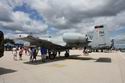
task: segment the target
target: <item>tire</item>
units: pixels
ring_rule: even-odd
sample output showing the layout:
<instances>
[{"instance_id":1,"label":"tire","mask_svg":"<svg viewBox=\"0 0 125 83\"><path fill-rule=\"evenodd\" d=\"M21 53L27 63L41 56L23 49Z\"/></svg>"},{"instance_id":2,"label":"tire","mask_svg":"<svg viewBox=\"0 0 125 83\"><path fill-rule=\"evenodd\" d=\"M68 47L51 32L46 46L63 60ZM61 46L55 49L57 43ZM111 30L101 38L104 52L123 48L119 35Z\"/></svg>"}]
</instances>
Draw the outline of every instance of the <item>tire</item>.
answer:
<instances>
[{"instance_id":1,"label":"tire","mask_svg":"<svg viewBox=\"0 0 125 83\"><path fill-rule=\"evenodd\" d=\"M49 57L50 60L54 60L55 59L55 55L54 54L50 54Z\"/></svg>"},{"instance_id":2,"label":"tire","mask_svg":"<svg viewBox=\"0 0 125 83\"><path fill-rule=\"evenodd\" d=\"M101 52L103 52L103 49L101 49Z\"/></svg>"},{"instance_id":3,"label":"tire","mask_svg":"<svg viewBox=\"0 0 125 83\"><path fill-rule=\"evenodd\" d=\"M65 53L65 57L69 57L69 53Z\"/></svg>"}]
</instances>

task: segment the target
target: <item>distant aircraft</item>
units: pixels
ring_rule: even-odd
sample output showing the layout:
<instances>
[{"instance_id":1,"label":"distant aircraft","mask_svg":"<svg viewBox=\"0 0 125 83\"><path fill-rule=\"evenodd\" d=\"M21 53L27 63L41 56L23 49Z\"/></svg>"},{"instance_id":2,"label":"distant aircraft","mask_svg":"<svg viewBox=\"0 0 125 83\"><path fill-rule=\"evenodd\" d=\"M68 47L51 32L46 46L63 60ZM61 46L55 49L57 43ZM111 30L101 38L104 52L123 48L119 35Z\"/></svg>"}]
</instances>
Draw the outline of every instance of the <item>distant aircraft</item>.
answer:
<instances>
[{"instance_id":1,"label":"distant aircraft","mask_svg":"<svg viewBox=\"0 0 125 83\"><path fill-rule=\"evenodd\" d=\"M0 59L4 54L4 35L2 31L0 31Z\"/></svg>"}]
</instances>

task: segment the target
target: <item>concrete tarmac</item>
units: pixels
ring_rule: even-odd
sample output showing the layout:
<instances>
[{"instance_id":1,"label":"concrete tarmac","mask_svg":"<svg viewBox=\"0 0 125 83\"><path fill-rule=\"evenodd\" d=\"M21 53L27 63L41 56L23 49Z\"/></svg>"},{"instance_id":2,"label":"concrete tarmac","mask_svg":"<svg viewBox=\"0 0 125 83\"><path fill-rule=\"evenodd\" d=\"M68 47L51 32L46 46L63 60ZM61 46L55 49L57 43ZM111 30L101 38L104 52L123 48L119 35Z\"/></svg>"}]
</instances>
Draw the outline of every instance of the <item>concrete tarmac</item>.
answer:
<instances>
[{"instance_id":1,"label":"concrete tarmac","mask_svg":"<svg viewBox=\"0 0 125 83\"><path fill-rule=\"evenodd\" d=\"M12 52L8 52L6 51L4 56L1 58L0 59L0 83L125 83L125 53L118 52L108 53L91 53L88 55L87 56L82 54L82 50L72 50L71 52L70 50L71 56L67 59L63 57L62 56L65 53L61 53L61 55L60 59L58 56L54 61L52 60L48 60L45 63L41 62L40 57L37 57L37 61L33 63L29 62L29 56L23 55L23 60L19 60L19 59L16 61L13 60Z\"/></svg>"}]
</instances>

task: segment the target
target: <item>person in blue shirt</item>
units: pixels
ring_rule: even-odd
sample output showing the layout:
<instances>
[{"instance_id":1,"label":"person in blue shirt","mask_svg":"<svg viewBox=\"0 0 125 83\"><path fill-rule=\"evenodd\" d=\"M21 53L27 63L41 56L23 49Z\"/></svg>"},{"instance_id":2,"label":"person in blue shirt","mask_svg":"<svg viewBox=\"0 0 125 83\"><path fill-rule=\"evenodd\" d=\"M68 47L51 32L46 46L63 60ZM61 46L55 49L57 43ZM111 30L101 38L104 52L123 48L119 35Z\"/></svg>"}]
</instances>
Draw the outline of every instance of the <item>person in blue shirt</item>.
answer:
<instances>
[{"instance_id":1,"label":"person in blue shirt","mask_svg":"<svg viewBox=\"0 0 125 83\"><path fill-rule=\"evenodd\" d=\"M42 47L40 48L41 54L41 58L44 63L46 58L47 53L47 49Z\"/></svg>"},{"instance_id":2,"label":"person in blue shirt","mask_svg":"<svg viewBox=\"0 0 125 83\"><path fill-rule=\"evenodd\" d=\"M30 61L34 62L32 61L36 61L37 51L36 53L36 48L35 47L31 47L31 50Z\"/></svg>"}]
</instances>

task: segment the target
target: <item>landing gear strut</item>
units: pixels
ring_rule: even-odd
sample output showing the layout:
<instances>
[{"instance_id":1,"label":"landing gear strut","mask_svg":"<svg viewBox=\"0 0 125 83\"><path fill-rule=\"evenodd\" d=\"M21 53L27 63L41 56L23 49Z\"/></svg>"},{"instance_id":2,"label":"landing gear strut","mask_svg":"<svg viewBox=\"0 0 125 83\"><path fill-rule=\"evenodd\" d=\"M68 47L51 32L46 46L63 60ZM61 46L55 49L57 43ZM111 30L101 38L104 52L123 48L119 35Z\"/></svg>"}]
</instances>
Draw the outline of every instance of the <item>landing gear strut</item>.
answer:
<instances>
[{"instance_id":1,"label":"landing gear strut","mask_svg":"<svg viewBox=\"0 0 125 83\"><path fill-rule=\"evenodd\" d=\"M55 59L55 58L57 54L57 52L55 51L53 51L49 53L49 59L51 60Z\"/></svg>"},{"instance_id":2,"label":"landing gear strut","mask_svg":"<svg viewBox=\"0 0 125 83\"><path fill-rule=\"evenodd\" d=\"M69 53L65 53L65 57L69 57Z\"/></svg>"},{"instance_id":3,"label":"landing gear strut","mask_svg":"<svg viewBox=\"0 0 125 83\"><path fill-rule=\"evenodd\" d=\"M50 61L51 60L55 59L56 55L52 54L50 54L49 57Z\"/></svg>"}]
</instances>

